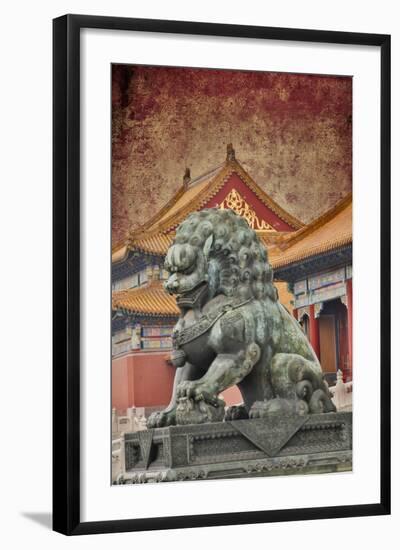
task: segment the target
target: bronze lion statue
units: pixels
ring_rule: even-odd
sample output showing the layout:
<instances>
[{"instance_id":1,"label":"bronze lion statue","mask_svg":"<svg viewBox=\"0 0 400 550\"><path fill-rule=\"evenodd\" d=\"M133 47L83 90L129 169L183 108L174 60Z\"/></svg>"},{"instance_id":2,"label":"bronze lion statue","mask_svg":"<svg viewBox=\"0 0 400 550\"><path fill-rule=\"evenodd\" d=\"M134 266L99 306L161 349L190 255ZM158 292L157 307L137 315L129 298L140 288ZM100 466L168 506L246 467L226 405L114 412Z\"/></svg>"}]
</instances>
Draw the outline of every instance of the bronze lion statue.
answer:
<instances>
[{"instance_id":1,"label":"bronze lion statue","mask_svg":"<svg viewBox=\"0 0 400 550\"><path fill-rule=\"evenodd\" d=\"M236 384L239 388L243 399L243 405L227 409L224 419L263 417L272 414L303 414L335 411L318 359L298 323L279 301L266 251L257 236L244 219L228 209L207 209L189 215L178 227L174 241L166 255L165 266L170 275L164 285L168 292L175 295L181 314L173 332L173 350L171 358L176 368L176 372L171 402L164 411L153 413L148 420L148 428L187 423L186 415L190 423L221 420L224 414L224 404L219 397L219 393Z\"/></svg>"}]
</instances>

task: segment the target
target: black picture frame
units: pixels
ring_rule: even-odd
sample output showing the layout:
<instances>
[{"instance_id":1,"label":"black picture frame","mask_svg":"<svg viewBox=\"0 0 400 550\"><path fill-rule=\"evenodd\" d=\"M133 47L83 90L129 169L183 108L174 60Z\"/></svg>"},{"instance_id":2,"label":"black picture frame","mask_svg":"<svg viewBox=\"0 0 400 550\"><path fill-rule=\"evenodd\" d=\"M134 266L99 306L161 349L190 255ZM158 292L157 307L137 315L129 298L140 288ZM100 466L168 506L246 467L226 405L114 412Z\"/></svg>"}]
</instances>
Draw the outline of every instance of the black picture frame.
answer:
<instances>
[{"instance_id":1,"label":"black picture frame","mask_svg":"<svg viewBox=\"0 0 400 550\"><path fill-rule=\"evenodd\" d=\"M390 35L340 32L207 23L78 15L66 15L53 20L53 198L53 277L53 415L53 530L70 535L258 523L380 515L390 514ZM381 170L380 174L381 212L381 364L380 374L381 424L380 473L381 490L380 501L368 504L282 510L214 514L91 522L81 522L80 517L80 31L84 28L216 36L222 37L249 38L370 46L379 46L381 53Z\"/></svg>"}]
</instances>

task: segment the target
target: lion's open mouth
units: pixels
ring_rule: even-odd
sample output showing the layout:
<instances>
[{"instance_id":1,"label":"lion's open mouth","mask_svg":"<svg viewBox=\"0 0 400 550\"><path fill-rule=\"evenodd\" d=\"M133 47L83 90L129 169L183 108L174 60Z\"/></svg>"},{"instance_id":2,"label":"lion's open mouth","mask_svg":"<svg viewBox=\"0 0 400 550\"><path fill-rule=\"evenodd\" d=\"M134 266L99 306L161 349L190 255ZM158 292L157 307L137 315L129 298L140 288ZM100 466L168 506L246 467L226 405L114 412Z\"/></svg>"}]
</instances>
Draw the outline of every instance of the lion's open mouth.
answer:
<instances>
[{"instance_id":1,"label":"lion's open mouth","mask_svg":"<svg viewBox=\"0 0 400 550\"><path fill-rule=\"evenodd\" d=\"M193 308L201 299L208 290L208 284L206 281L202 281L196 285L192 288L179 293L176 298L177 304L179 307L186 308Z\"/></svg>"}]
</instances>

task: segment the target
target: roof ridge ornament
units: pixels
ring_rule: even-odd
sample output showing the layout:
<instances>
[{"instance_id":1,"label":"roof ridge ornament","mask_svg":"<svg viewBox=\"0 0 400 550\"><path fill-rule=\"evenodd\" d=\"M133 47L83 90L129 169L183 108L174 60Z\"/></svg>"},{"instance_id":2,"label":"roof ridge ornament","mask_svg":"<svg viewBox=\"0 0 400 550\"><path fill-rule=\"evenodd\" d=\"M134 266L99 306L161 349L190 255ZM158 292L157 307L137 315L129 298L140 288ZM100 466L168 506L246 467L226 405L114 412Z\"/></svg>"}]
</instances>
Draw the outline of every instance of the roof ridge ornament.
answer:
<instances>
[{"instance_id":1,"label":"roof ridge ornament","mask_svg":"<svg viewBox=\"0 0 400 550\"><path fill-rule=\"evenodd\" d=\"M227 155L226 159L229 163L229 161L234 161L236 160L235 155L235 151L231 142L227 146Z\"/></svg>"},{"instance_id":2,"label":"roof ridge ornament","mask_svg":"<svg viewBox=\"0 0 400 550\"><path fill-rule=\"evenodd\" d=\"M183 185L186 187L188 187L188 185L191 180L191 175L190 168L186 167L183 178Z\"/></svg>"}]
</instances>

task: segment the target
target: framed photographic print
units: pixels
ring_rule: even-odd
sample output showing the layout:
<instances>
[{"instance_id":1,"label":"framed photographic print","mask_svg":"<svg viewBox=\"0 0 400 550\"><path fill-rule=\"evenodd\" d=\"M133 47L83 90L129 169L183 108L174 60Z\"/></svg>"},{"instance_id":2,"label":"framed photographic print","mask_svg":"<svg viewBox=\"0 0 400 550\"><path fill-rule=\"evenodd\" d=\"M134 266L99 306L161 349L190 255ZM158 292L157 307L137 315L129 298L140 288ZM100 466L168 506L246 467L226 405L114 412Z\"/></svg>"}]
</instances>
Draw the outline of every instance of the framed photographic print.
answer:
<instances>
[{"instance_id":1,"label":"framed photographic print","mask_svg":"<svg viewBox=\"0 0 400 550\"><path fill-rule=\"evenodd\" d=\"M390 505L390 37L384 35L74 15L54 19L54 529L67 535L389 514Z\"/></svg>"}]
</instances>

